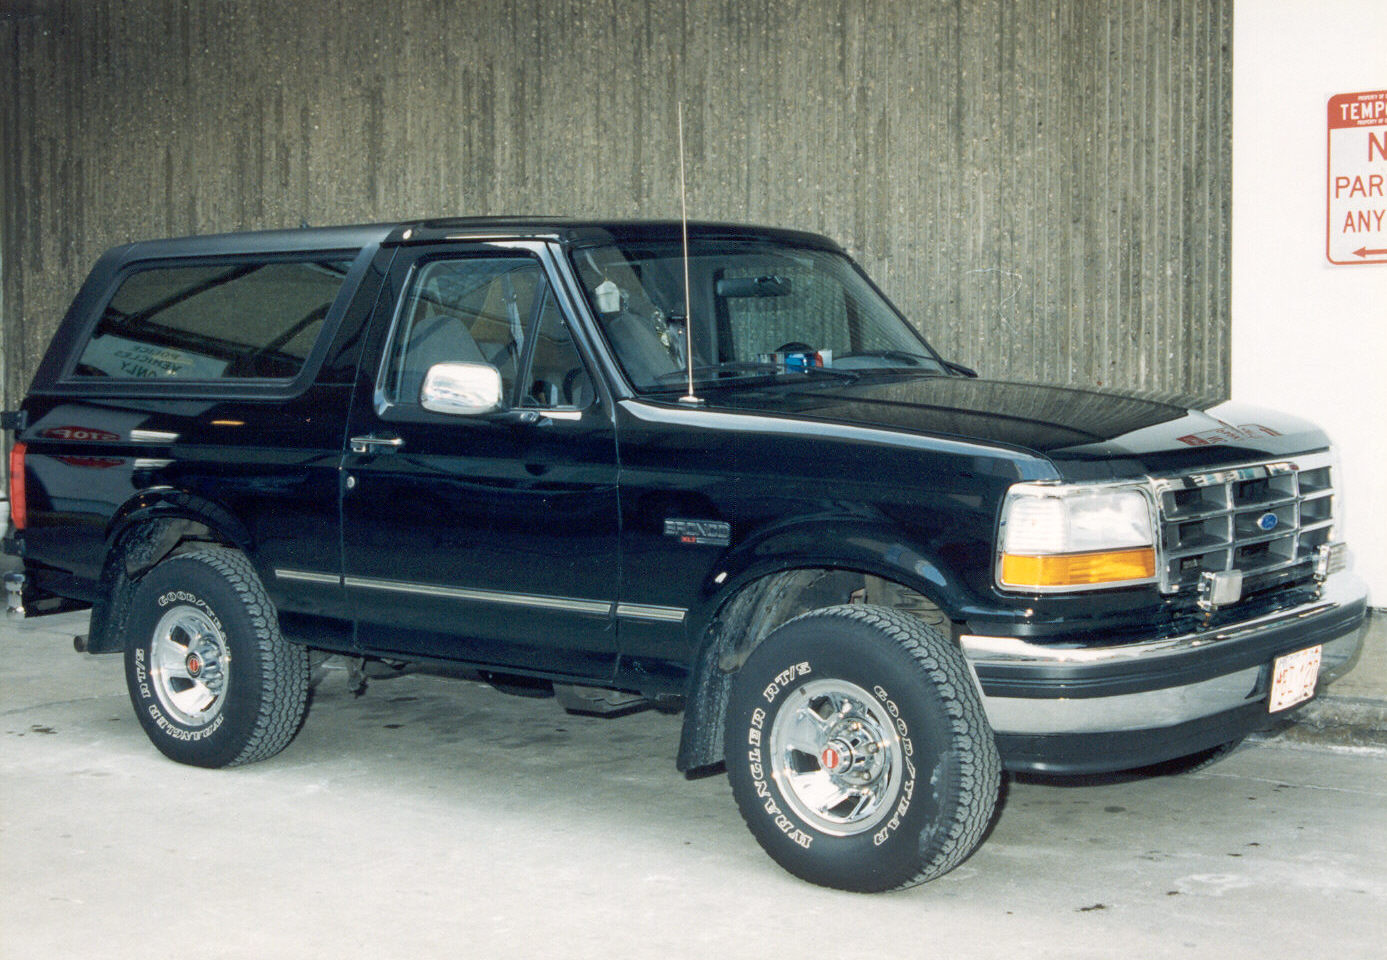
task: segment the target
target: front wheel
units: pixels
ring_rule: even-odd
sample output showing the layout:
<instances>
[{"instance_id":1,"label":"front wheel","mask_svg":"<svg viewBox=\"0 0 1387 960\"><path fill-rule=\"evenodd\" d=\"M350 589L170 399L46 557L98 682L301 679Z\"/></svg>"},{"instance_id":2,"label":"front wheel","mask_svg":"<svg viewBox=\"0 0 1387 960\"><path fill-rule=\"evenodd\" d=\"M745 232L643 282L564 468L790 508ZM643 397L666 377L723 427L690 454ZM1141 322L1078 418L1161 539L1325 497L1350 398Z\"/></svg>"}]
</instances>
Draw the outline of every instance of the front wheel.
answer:
<instances>
[{"instance_id":1,"label":"front wheel","mask_svg":"<svg viewBox=\"0 0 1387 960\"><path fill-rule=\"evenodd\" d=\"M281 751L295 735L305 711L309 670L306 650L282 640L275 611L251 563L240 552L210 545L166 559L147 574L136 589L128 622L129 638L125 656L127 686L137 717L150 740L164 754L177 762L206 767L230 766L264 759Z\"/></svg>"},{"instance_id":2,"label":"front wheel","mask_svg":"<svg viewBox=\"0 0 1387 960\"><path fill-rule=\"evenodd\" d=\"M961 863L981 841L997 801L1001 760L962 653L936 628L890 608L849 604L814 611L782 625L752 652L735 680L728 709L725 738L728 775L743 818L762 847L786 870L810 882L851 891L873 892L914 885L940 876Z\"/></svg>"}]
</instances>

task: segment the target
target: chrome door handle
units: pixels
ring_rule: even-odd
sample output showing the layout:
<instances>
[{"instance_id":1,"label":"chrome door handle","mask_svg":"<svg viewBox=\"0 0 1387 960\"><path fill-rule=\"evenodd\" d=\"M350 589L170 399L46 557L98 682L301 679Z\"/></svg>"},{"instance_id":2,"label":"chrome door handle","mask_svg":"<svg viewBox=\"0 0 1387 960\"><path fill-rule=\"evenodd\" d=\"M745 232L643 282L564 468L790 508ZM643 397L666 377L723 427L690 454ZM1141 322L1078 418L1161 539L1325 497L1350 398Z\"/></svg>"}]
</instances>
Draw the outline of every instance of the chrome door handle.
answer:
<instances>
[{"instance_id":1,"label":"chrome door handle","mask_svg":"<svg viewBox=\"0 0 1387 960\"><path fill-rule=\"evenodd\" d=\"M404 445L404 439L397 437L385 437L363 436L361 437L353 437L349 439L350 449L353 453L364 454L374 452L377 448L398 449Z\"/></svg>"}]
</instances>

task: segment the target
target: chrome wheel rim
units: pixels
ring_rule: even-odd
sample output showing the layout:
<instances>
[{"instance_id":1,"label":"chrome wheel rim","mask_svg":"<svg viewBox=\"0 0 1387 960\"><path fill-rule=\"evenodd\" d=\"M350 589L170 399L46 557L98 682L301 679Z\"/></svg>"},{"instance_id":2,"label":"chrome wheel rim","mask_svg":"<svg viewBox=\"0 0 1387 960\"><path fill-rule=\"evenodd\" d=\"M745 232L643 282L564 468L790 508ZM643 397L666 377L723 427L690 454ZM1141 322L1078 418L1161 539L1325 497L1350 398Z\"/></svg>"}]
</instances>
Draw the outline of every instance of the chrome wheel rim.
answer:
<instances>
[{"instance_id":1,"label":"chrome wheel rim","mask_svg":"<svg viewBox=\"0 0 1387 960\"><path fill-rule=\"evenodd\" d=\"M225 636L217 623L203 611L191 606L178 606L165 613L156 626L151 645L151 675L152 685L161 706L174 720L191 727L205 726L218 716L224 703L229 676L230 655Z\"/></svg>"},{"instance_id":2,"label":"chrome wheel rim","mask_svg":"<svg viewBox=\"0 0 1387 960\"><path fill-rule=\"evenodd\" d=\"M885 708L864 689L843 679L814 680L794 690L773 720L770 735L770 771L791 809L812 827L828 835L849 836L872 830L893 811L904 767L904 753L899 734Z\"/></svg>"}]
</instances>

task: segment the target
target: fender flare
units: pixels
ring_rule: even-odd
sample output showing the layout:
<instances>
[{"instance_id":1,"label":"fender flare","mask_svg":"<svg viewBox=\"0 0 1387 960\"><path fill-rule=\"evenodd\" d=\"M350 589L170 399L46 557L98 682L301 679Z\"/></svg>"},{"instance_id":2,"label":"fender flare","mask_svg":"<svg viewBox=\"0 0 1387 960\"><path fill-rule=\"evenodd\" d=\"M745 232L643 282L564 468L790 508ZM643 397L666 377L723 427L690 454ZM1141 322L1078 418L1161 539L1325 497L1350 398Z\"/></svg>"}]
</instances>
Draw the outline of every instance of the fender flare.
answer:
<instances>
[{"instance_id":1,"label":"fender flare","mask_svg":"<svg viewBox=\"0 0 1387 960\"><path fill-rule=\"evenodd\" d=\"M106 528L106 556L92 609L90 631L86 648L92 654L121 652L125 646L125 624L132 595L142 575L170 554L191 535L199 539L210 539L237 548L251 558L251 538L244 525L222 506L194 494L169 488L141 492L129 500L113 515Z\"/></svg>"},{"instance_id":2,"label":"fender flare","mask_svg":"<svg viewBox=\"0 0 1387 960\"><path fill-rule=\"evenodd\" d=\"M935 559L936 551L903 538L899 527L865 518L823 517L799 521L740 544L704 583L703 601L689 613L689 635L694 644L685 695L685 711L677 768L686 771L710 768L723 759L722 722L733 675L720 666L729 631L738 632L755 625L755 612L737 601L746 596L755 605L757 585L769 583L778 575L809 570L841 571L872 576L895 582L922 595L953 620L959 620L968 606L969 589L950 568ZM820 550L805 550L807 544L821 544Z\"/></svg>"},{"instance_id":3,"label":"fender flare","mask_svg":"<svg viewBox=\"0 0 1387 960\"><path fill-rule=\"evenodd\" d=\"M715 566L701 586L699 602L688 612L690 636L702 644L705 631L727 604L747 585L771 575L795 569L838 569L870 575L897 582L923 595L953 620L966 620L974 592L950 565L937 559L951 550L950 544L928 543L904 537L899 525L885 519L823 515L779 526L738 544Z\"/></svg>"},{"instance_id":4,"label":"fender flare","mask_svg":"<svg viewBox=\"0 0 1387 960\"><path fill-rule=\"evenodd\" d=\"M105 529L108 557L133 527L157 519L180 519L202 524L215 531L229 544L249 554L252 540L249 530L233 513L214 501L176 488L158 488L140 492L128 500L112 516Z\"/></svg>"}]
</instances>

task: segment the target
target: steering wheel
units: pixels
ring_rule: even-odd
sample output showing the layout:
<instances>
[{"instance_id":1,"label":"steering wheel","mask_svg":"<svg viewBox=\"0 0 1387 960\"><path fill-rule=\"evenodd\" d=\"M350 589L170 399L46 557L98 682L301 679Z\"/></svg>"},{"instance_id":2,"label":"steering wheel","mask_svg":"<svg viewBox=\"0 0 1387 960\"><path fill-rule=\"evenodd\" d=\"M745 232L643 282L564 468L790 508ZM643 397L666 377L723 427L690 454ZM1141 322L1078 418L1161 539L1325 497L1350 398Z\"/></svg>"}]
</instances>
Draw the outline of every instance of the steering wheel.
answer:
<instances>
[{"instance_id":1,"label":"steering wheel","mask_svg":"<svg viewBox=\"0 0 1387 960\"><path fill-rule=\"evenodd\" d=\"M567 405L577 407L586 407L593 394L592 383L584 368L578 366L568 371L563 379L561 387L561 396Z\"/></svg>"}]
</instances>

